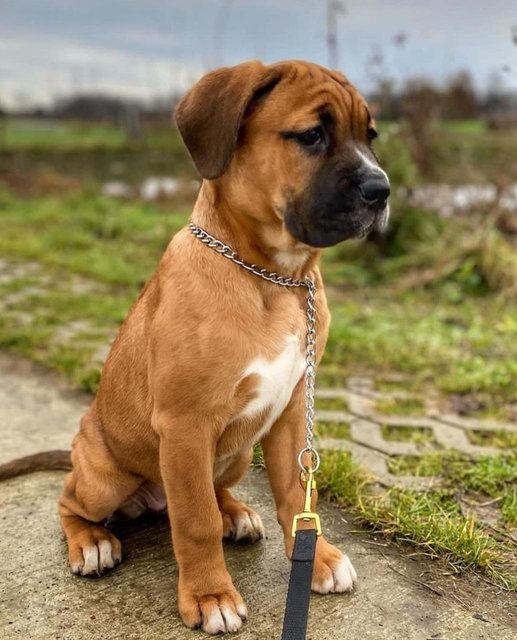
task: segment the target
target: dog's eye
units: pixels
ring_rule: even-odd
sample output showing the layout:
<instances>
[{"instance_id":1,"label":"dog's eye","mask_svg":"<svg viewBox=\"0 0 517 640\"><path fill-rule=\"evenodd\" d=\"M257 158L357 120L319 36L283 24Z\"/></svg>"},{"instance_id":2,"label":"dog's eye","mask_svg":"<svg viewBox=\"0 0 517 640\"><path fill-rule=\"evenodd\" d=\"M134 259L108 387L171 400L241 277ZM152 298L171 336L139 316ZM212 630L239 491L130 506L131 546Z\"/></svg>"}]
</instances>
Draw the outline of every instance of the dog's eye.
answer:
<instances>
[{"instance_id":1,"label":"dog's eye","mask_svg":"<svg viewBox=\"0 0 517 640\"><path fill-rule=\"evenodd\" d=\"M309 152L318 153L325 150L329 142L327 135L323 126L318 126L302 131L285 131L280 133L282 137L287 140L293 140L296 142Z\"/></svg>"},{"instance_id":2,"label":"dog's eye","mask_svg":"<svg viewBox=\"0 0 517 640\"><path fill-rule=\"evenodd\" d=\"M367 136L370 143L371 142L377 138L378 138L378 134L376 130L372 127L369 127L367 132Z\"/></svg>"},{"instance_id":3,"label":"dog's eye","mask_svg":"<svg viewBox=\"0 0 517 640\"><path fill-rule=\"evenodd\" d=\"M294 136L297 141L302 145L306 147L316 147L324 142L324 135L322 127L319 126L300 133L296 133Z\"/></svg>"}]
</instances>

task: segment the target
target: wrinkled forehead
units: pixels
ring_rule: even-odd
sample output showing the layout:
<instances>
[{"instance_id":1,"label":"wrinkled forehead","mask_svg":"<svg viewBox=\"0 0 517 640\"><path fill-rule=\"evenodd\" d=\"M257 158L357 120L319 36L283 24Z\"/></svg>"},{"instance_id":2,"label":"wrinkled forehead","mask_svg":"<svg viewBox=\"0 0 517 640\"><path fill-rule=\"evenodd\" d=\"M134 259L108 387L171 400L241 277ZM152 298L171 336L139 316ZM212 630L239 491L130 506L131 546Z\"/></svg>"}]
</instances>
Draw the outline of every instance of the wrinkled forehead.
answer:
<instances>
[{"instance_id":1,"label":"wrinkled forehead","mask_svg":"<svg viewBox=\"0 0 517 640\"><path fill-rule=\"evenodd\" d=\"M291 62L274 65L282 71L282 78L264 105L264 116L272 118L276 125L285 129L298 130L317 125L323 117L330 117L337 134L344 137L363 135L371 118L365 101L352 84L339 72L329 70L314 64L298 62Z\"/></svg>"}]
</instances>

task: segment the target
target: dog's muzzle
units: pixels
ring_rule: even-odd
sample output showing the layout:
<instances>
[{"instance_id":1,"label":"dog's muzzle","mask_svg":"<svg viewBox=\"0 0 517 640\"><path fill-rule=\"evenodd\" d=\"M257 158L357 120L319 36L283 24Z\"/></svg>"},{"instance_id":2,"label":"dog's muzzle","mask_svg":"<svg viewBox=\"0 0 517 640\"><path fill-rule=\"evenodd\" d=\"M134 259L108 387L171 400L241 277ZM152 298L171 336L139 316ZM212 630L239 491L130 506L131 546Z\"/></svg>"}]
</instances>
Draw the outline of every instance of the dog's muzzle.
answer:
<instances>
[{"instance_id":1,"label":"dog's muzzle","mask_svg":"<svg viewBox=\"0 0 517 640\"><path fill-rule=\"evenodd\" d=\"M300 200L289 203L284 217L287 228L296 239L310 246L317 247L328 247L348 239L363 238L371 232L382 232L386 227L389 215L388 199L390 194L390 184L386 173L361 153L359 166L349 168L340 156L325 164L316 174L309 188Z\"/></svg>"}]
</instances>

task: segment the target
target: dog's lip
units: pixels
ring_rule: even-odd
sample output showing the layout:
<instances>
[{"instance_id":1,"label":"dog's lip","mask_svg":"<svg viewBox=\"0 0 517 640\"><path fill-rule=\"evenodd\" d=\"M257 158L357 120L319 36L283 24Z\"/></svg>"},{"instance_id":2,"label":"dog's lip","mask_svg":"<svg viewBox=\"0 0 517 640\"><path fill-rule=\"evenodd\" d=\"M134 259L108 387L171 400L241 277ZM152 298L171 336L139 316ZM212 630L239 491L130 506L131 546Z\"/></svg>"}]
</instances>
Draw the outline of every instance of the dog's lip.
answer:
<instances>
[{"instance_id":1,"label":"dog's lip","mask_svg":"<svg viewBox=\"0 0 517 640\"><path fill-rule=\"evenodd\" d=\"M369 235L373 231L377 231L381 232L385 227L386 213L387 209L386 207L376 212L370 212L372 218L363 227L362 224L356 235L349 238L363 239ZM332 217L325 220L328 230L339 233L343 231L342 224L343 216L350 215L350 212L336 212Z\"/></svg>"},{"instance_id":2,"label":"dog's lip","mask_svg":"<svg viewBox=\"0 0 517 640\"><path fill-rule=\"evenodd\" d=\"M367 237L372 231L376 229L377 225L377 219L375 218L356 236L360 239L363 239Z\"/></svg>"},{"instance_id":3,"label":"dog's lip","mask_svg":"<svg viewBox=\"0 0 517 640\"><path fill-rule=\"evenodd\" d=\"M353 215L355 212L346 211L334 212L331 217L322 218L328 230L341 231L346 216ZM384 210L375 213L369 212L372 217L365 225L364 228L369 230L375 226L383 216ZM358 216L352 219L354 223L359 223L362 228L362 220L363 214L361 211Z\"/></svg>"},{"instance_id":4,"label":"dog's lip","mask_svg":"<svg viewBox=\"0 0 517 640\"><path fill-rule=\"evenodd\" d=\"M315 226L333 237L325 241L314 243L314 234L311 239L301 226L298 231L287 226L288 231L303 246L311 248L322 248L334 246L346 240L363 239L373 231L381 232L386 228L389 207L385 205L383 209L375 211L370 208L360 207L346 210L326 212L320 212L320 216Z\"/></svg>"}]
</instances>

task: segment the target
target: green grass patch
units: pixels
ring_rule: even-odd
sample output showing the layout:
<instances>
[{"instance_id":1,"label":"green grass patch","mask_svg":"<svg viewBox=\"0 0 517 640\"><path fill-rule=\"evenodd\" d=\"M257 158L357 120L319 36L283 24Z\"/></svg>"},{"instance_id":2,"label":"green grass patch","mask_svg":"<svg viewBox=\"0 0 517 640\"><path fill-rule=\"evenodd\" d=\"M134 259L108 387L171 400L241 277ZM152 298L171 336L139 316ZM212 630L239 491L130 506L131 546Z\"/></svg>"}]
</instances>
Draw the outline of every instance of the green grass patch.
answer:
<instances>
[{"instance_id":1,"label":"green grass patch","mask_svg":"<svg viewBox=\"0 0 517 640\"><path fill-rule=\"evenodd\" d=\"M462 494L490 497L499 503L502 519L506 527L511 528L517 527L517 489L514 482L517 477L517 454L513 453L494 456L486 456L473 460L459 453L439 451L434 451L421 456L411 455L391 457L388 462L388 470L395 475L410 475L422 477L436 476L441 478L443 487L455 495Z\"/></svg>"},{"instance_id":2,"label":"green grass patch","mask_svg":"<svg viewBox=\"0 0 517 640\"><path fill-rule=\"evenodd\" d=\"M318 420L316 431L317 437L325 438L324 437L350 440L350 424L345 422L325 421Z\"/></svg>"},{"instance_id":3,"label":"green grass patch","mask_svg":"<svg viewBox=\"0 0 517 640\"><path fill-rule=\"evenodd\" d=\"M58 121L30 119L8 119L4 123L0 122L0 150L13 151L44 151L48 153L63 151L79 152L100 151L119 151L139 149L144 150L150 149L154 150L167 149L176 154L180 149L183 156L187 157L181 138L170 121L162 123L143 123L140 138L130 138L122 127L106 123L92 123L76 121Z\"/></svg>"},{"instance_id":4,"label":"green grass patch","mask_svg":"<svg viewBox=\"0 0 517 640\"><path fill-rule=\"evenodd\" d=\"M156 206L116 200L88 191L60 196L47 196L29 199L23 199L4 189L0 194L0 220L2 227L0 238L0 251L5 255L34 260L52 267L58 267L90 277L99 282L131 286L135 289L152 274L161 254L176 231L182 227L188 218L187 211L171 214L165 213Z\"/></svg>"},{"instance_id":5,"label":"green grass patch","mask_svg":"<svg viewBox=\"0 0 517 640\"><path fill-rule=\"evenodd\" d=\"M18 149L41 148L49 150L58 148L81 149L89 149L93 147L116 148L121 147L127 143L127 137L123 130L108 124L97 123L97 124L88 123L41 120L8 119L3 127L2 147L6 149Z\"/></svg>"},{"instance_id":6,"label":"green grass patch","mask_svg":"<svg viewBox=\"0 0 517 640\"><path fill-rule=\"evenodd\" d=\"M411 442L417 444L428 444L435 443L434 433L432 429L427 427L413 427L401 425L382 425L381 431L384 438L389 441L394 441Z\"/></svg>"},{"instance_id":7,"label":"green grass patch","mask_svg":"<svg viewBox=\"0 0 517 640\"><path fill-rule=\"evenodd\" d=\"M517 487L513 486L506 491L501 502L501 512L506 525L511 529L517 529Z\"/></svg>"},{"instance_id":8,"label":"green grass patch","mask_svg":"<svg viewBox=\"0 0 517 640\"><path fill-rule=\"evenodd\" d=\"M476 445L497 447L503 449L517 449L517 433L503 430L487 431L489 430L469 430L466 432L468 438L471 443Z\"/></svg>"},{"instance_id":9,"label":"green grass patch","mask_svg":"<svg viewBox=\"0 0 517 640\"><path fill-rule=\"evenodd\" d=\"M390 457L387 463L389 472L398 476L404 476L408 475L422 477L427 477L438 476L442 474L443 470L442 457L435 455L429 454L424 456L412 455L402 455Z\"/></svg>"},{"instance_id":10,"label":"green grass patch","mask_svg":"<svg viewBox=\"0 0 517 640\"><path fill-rule=\"evenodd\" d=\"M517 590L516 572L517 565L511 544L497 540L484 531L482 527L471 518L463 516L453 491L442 489L431 490L425 493L399 489L393 489L381 495L372 492L368 475L352 461L348 453L336 452L326 452L323 457L318 486L323 492L348 509L363 524L394 538L412 542L433 557L441 557L455 570L470 568L482 568L501 584L512 590Z\"/></svg>"},{"instance_id":11,"label":"green grass patch","mask_svg":"<svg viewBox=\"0 0 517 640\"><path fill-rule=\"evenodd\" d=\"M387 398L376 402L376 411L382 414L391 414L403 416L420 416L424 414L425 410L424 404L420 399L408 397L406 398Z\"/></svg>"},{"instance_id":12,"label":"green grass patch","mask_svg":"<svg viewBox=\"0 0 517 640\"><path fill-rule=\"evenodd\" d=\"M343 411L348 411L348 401L344 398L339 397L331 398L323 397L316 395L315 402L316 409L322 410Z\"/></svg>"},{"instance_id":13,"label":"green grass patch","mask_svg":"<svg viewBox=\"0 0 517 640\"><path fill-rule=\"evenodd\" d=\"M327 384L368 369L373 370L379 375L392 371L411 374L421 387L430 382L443 391L462 393L479 391L491 393L495 402L509 402L514 396L515 380L517 376L517 333L506 329L512 324L517 307L501 297L488 295L482 298L465 297L459 305L441 297L437 305L437 292L423 290L391 295L383 290L370 289L366 294L359 289L346 294L346 300L331 298L332 320L328 344L323 359L322 377Z\"/></svg>"}]
</instances>

